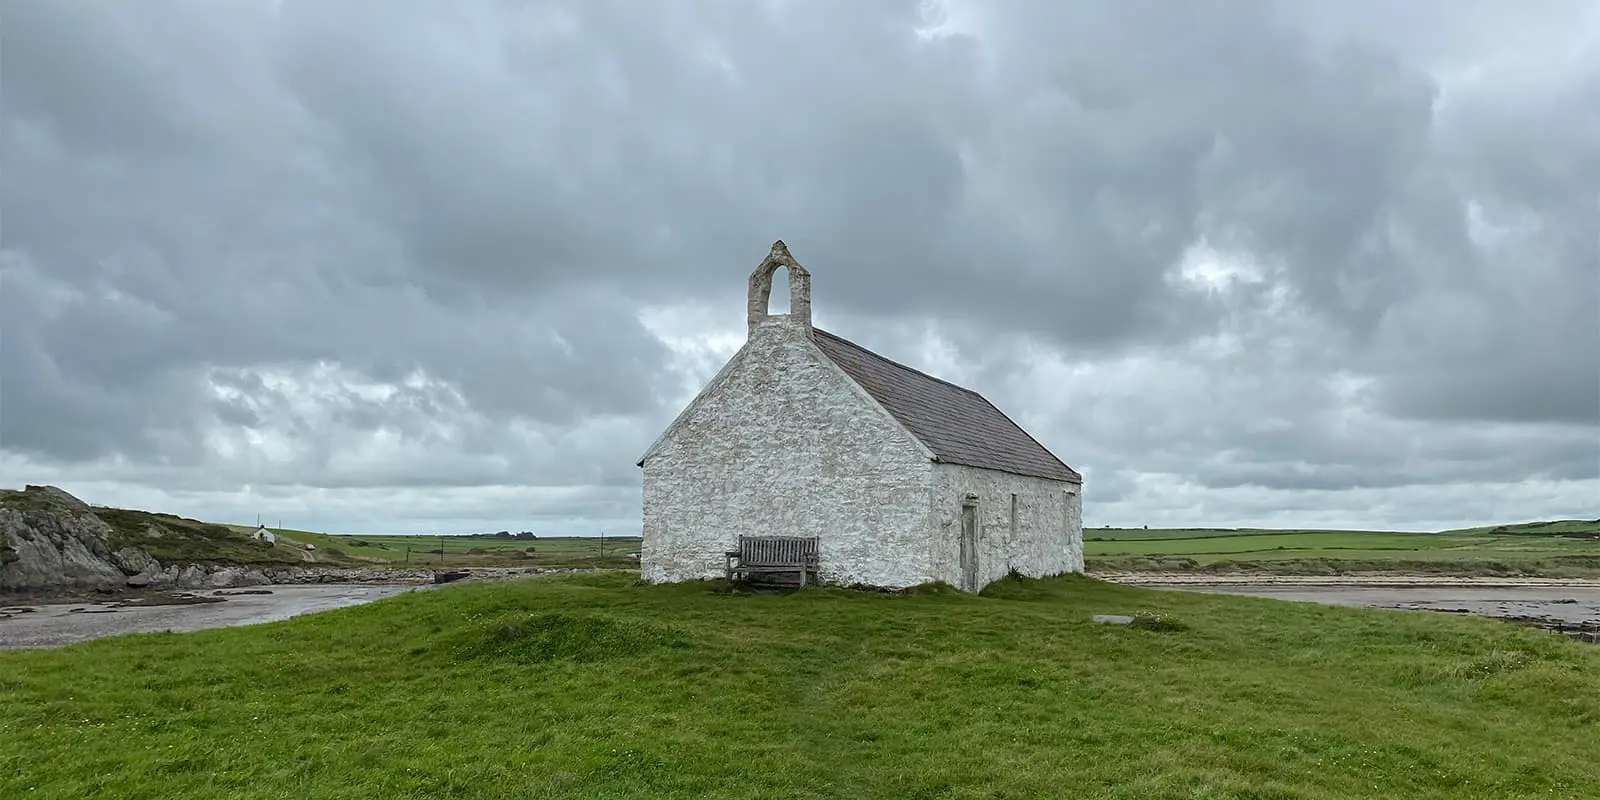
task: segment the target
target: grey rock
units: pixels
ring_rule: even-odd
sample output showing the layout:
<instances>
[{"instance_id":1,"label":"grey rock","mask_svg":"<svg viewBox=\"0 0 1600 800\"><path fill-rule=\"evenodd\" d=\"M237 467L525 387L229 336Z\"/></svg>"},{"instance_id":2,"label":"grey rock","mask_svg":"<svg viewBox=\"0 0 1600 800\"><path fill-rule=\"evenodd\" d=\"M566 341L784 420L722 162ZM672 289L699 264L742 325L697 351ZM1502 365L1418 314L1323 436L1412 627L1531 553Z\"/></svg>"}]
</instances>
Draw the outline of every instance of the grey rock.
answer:
<instances>
[{"instance_id":1,"label":"grey rock","mask_svg":"<svg viewBox=\"0 0 1600 800\"><path fill-rule=\"evenodd\" d=\"M128 576L126 580L126 585L132 588L150 588L160 574L158 570L153 570L143 571L134 575Z\"/></svg>"},{"instance_id":2,"label":"grey rock","mask_svg":"<svg viewBox=\"0 0 1600 800\"><path fill-rule=\"evenodd\" d=\"M1119 625L1127 625L1132 623L1134 619L1133 616L1109 614L1099 614L1092 616L1095 623Z\"/></svg>"},{"instance_id":3,"label":"grey rock","mask_svg":"<svg viewBox=\"0 0 1600 800\"><path fill-rule=\"evenodd\" d=\"M258 568L222 567L211 573L207 581L209 587L218 589L265 585L274 582Z\"/></svg>"},{"instance_id":4,"label":"grey rock","mask_svg":"<svg viewBox=\"0 0 1600 800\"><path fill-rule=\"evenodd\" d=\"M91 510L88 504L58 487L46 485L26 485L23 493L33 501L80 513L87 512Z\"/></svg>"},{"instance_id":5,"label":"grey rock","mask_svg":"<svg viewBox=\"0 0 1600 800\"><path fill-rule=\"evenodd\" d=\"M174 583L177 588L191 589L196 588L207 588L209 584L209 572L205 567L195 564L191 564L183 567L179 572Z\"/></svg>"},{"instance_id":6,"label":"grey rock","mask_svg":"<svg viewBox=\"0 0 1600 800\"><path fill-rule=\"evenodd\" d=\"M92 513L88 505L57 488L28 486L19 502L0 507L0 550L10 554L0 565L0 592L34 592L61 588L78 589L112 589L124 586L125 572L113 563L109 544L110 528Z\"/></svg>"},{"instance_id":7,"label":"grey rock","mask_svg":"<svg viewBox=\"0 0 1600 800\"><path fill-rule=\"evenodd\" d=\"M159 565L154 558L143 551L135 548L124 548L113 553L112 561L117 566L127 575L134 576L143 574L152 568L159 569Z\"/></svg>"},{"instance_id":8,"label":"grey rock","mask_svg":"<svg viewBox=\"0 0 1600 800\"><path fill-rule=\"evenodd\" d=\"M244 570L237 567L223 567L211 573L206 579L206 584L212 588L232 588L243 574Z\"/></svg>"}]
</instances>

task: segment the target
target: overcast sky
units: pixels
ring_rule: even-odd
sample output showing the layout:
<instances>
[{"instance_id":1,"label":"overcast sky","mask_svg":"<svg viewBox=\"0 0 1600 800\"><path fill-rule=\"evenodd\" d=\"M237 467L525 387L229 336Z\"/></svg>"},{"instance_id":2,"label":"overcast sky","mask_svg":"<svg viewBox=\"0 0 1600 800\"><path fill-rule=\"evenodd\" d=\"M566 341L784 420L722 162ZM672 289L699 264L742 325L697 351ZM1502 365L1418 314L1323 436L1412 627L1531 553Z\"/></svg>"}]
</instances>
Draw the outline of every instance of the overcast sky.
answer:
<instances>
[{"instance_id":1,"label":"overcast sky","mask_svg":"<svg viewBox=\"0 0 1600 800\"><path fill-rule=\"evenodd\" d=\"M817 325L985 394L1085 476L1085 525L1439 527L1600 514L1600 12L1593 0L1271 3L1258 0L655 2L473 0L57 0L7 3L0 25L4 112L0 178L0 485L55 483L91 502L328 531L638 533L640 454L744 339L744 280L779 237L813 274Z\"/></svg>"}]
</instances>

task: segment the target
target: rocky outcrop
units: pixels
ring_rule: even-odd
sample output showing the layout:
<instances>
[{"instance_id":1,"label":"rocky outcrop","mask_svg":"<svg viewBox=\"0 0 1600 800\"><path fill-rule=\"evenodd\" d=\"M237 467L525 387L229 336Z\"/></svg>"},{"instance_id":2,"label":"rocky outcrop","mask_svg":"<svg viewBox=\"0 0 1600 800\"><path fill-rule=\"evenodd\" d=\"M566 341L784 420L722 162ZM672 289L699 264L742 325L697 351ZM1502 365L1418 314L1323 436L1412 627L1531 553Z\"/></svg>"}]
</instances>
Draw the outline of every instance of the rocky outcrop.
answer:
<instances>
[{"instance_id":1,"label":"rocky outcrop","mask_svg":"<svg viewBox=\"0 0 1600 800\"><path fill-rule=\"evenodd\" d=\"M12 492L0 506L0 593L35 593L61 589L92 590L114 589L126 586L127 574L118 565L110 544L111 528L96 516L87 504L55 487L28 486L22 493Z\"/></svg>"},{"instance_id":2,"label":"rocky outcrop","mask_svg":"<svg viewBox=\"0 0 1600 800\"><path fill-rule=\"evenodd\" d=\"M23 491L0 490L0 595L37 597L170 589L224 589L280 584L360 583L365 584L424 584L436 582L435 571L281 563L243 565L220 558L212 562L163 561L140 547L126 545L129 540L159 551L162 542L180 541L180 518L151 515L164 521L159 524L139 515L132 524L136 537L119 536L107 519L117 522L130 512L113 509L96 510L63 490L47 486L29 486ZM471 568L465 571L470 578L495 578L563 571L540 569ZM204 526L226 539L227 531L216 533L217 526Z\"/></svg>"},{"instance_id":3,"label":"rocky outcrop","mask_svg":"<svg viewBox=\"0 0 1600 800\"><path fill-rule=\"evenodd\" d=\"M138 547L115 547L115 530L84 502L55 486L28 486L22 491L0 491L0 595L39 596L153 589L218 589L292 583L426 583L432 580L432 571L406 572L389 570L287 565L242 566L226 563L164 563ZM170 533L151 523L140 531L146 540L159 540Z\"/></svg>"}]
</instances>

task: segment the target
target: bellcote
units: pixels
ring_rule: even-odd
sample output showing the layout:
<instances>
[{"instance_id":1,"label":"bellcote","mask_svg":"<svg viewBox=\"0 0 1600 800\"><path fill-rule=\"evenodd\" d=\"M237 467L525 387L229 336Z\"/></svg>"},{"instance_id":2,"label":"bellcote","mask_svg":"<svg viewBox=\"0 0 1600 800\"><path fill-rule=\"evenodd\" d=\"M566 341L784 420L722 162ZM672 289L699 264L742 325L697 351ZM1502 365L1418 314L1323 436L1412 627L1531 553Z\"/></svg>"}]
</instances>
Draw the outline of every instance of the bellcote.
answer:
<instances>
[{"instance_id":1,"label":"bellcote","mask_svg":"<svg viewBox=\"0 0 1600 800\"><path fill-rule=\"evenodd\" d=\"M774 243L769 254L749 277L747 308L748 332L752 333L762 325L779 324L798 329L809 336L812 331L810 274L790 254L784 242L780 240ZM773 277L779 267L787 269L790 299L788 314L769 314Z\"/></svg>"}]
</instances>

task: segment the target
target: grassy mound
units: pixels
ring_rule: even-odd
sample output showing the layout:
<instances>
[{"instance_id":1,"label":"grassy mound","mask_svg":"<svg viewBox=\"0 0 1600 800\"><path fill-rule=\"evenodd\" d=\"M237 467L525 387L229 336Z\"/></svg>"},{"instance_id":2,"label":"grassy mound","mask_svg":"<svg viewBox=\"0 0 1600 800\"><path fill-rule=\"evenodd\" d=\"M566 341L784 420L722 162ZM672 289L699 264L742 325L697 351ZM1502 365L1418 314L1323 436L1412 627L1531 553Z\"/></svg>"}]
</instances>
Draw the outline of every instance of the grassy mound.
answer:
<instances>
[{"instance_id":1,"label":"grassy mound","mask_svg":"<svg viewBox=\"0 0 1600 800\"><path fill-rule=\"evenodd\" d=\"M500 615L470 625L456 646L457 653L464 657L489 661L506 660L523 663L557 661L590 662L634 656L659 647L684 647L686 638L675 629L642 620L587 614L517 612Z\"/></svg>"},{"instance_id":2,"label":"grassy mound","mask_svg":"<svg viewBox=\"0 0 1600 800\"><path fill-rule=\"evenodd\" d=\"M0 652L0 797L337 798L687 797L1114 798L1591 797L1600 780L1600 648L1492 620L1137 589L1082 578L1003 581L979 597L937 591L899 595L813 589L790 595L729 594L710 586L638 587L622 576L582 575L504 584L457 585L268 625L176 635L137 635L46 651ZM1097 625L1098 613L1134 615L1138 625Z\"/></svg>"}]
</instances>

